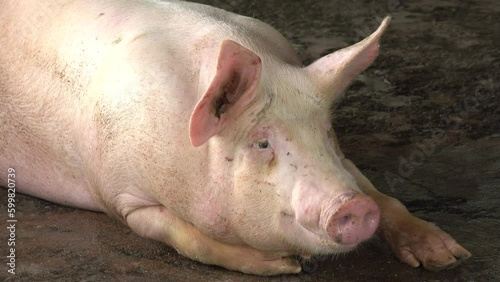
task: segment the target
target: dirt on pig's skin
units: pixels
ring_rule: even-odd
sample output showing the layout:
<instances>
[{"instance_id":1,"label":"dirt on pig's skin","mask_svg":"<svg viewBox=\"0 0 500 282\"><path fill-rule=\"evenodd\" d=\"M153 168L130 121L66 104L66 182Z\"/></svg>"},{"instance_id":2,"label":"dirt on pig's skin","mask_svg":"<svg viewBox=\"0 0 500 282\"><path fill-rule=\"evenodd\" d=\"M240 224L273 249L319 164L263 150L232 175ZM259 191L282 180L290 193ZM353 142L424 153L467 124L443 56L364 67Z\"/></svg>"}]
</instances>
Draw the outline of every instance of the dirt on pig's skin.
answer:
<instances>
[{"instance_id":1,"label":"dirt on pig's skin","mask_svg":"<svg viewBox=\"0 0 500 282\"><path fill-rule=\"evenodd\" d=\"M472 258L454 269L435 272L412 268L398 261L384 243L375 238L348 254L321 258L307 263L312 273L266 277L250 276L195 262L178 255L175 250L160 243L142 239L125 226L103 214L60 206L20 194L16 195L16 275L11 275L6 264L7 240L6 228L1 228L3 264L0 268L0 280L15 281L289 281L436 281L493 281L500 277L500 238L497 233L500 222L500 117L499 108L500 49L497 44L500 40L500 4L497 0L465 1L395 0L373 1L276 1L213 0L199 1L262 20L274 26L291 41L306 65L322 55L356 42L372 32L383 16L390 14L394 18L382 41L380 55L373 65L353 83L336 109L334 122L344 153L355 162L380 190L401 200L419 217L435 223L450 234L473 254ZM7 191L0 188L0 210L7 211ZM0 223L6 224L6 213L2 211Z\"/></svg>"}]
</instances>

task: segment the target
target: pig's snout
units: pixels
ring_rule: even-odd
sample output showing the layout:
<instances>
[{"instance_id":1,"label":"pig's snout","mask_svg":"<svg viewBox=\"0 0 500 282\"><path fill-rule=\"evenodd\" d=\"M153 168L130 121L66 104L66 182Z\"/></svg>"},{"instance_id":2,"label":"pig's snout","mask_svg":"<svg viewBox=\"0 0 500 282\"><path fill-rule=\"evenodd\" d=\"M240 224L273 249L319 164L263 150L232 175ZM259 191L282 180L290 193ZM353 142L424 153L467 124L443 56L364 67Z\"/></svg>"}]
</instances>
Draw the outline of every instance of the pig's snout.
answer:
<instances>
[{"instance_id":1,"label":"pig's snout","mask_svg":"<svg viewBox=\"0 0 500 282\"><path fill-rule=\"evenodd\" d=\"M326 223L326 230L328 234L336 243L344 245L350 245L359 243L370 238L376 230L379 224L380 214L378 206L370 197L363 195L350 193L343 198L345 198L342 205L329 218Z\"/></svg>"}]
</instances>

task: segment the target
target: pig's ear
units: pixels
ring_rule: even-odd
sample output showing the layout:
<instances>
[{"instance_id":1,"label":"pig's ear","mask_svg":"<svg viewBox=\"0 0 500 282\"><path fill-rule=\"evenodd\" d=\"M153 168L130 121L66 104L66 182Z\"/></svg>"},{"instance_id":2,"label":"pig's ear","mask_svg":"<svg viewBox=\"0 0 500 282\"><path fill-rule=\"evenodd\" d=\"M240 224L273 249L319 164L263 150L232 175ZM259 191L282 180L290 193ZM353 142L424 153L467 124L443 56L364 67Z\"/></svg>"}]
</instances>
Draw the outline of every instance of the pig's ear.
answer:
<instances>
[{"instance_id":1,"label":"pig's ear","mask_svg":"<svg viewBox=\"0 0 500 282\"><path fill-rule=\"evenodd\" d=\"M191 116L190 125L190 138L192 145L196 147L205 143L208 139L217 134L224 129L228 122L234 120L255 97L260 76L261 68L261 60L259 56L250 50L233 41L227 40L222 42L218 58L216 73L208 88L203 96L197 104Z\"/></svg>"},{"instance_id":2,"label":"pig's ear","mask_svg":"<svg viewBox=\"0 0 500 282\"><path fill-rule=\"evenodd\" d=\"M310 76L319 88L323 94L327 96L326 101L331 102L337 98L353 79L370 65L375 59L378 53L380 37L384 32L390 21L390 17L386 17L376 31L368 37L358 43L325 56L314 62L306 68Z\"/></svg>"}]
</instances>

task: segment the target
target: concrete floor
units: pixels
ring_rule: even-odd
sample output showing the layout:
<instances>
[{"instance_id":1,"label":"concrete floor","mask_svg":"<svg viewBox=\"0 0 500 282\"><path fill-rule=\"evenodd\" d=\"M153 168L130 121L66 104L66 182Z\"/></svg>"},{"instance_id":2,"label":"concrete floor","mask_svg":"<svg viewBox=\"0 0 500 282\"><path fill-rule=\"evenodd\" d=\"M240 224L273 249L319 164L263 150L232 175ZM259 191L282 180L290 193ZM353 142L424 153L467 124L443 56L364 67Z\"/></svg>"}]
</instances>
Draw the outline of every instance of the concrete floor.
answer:
<instances>
[{"instance_id":1,"label":"concrete floor","mask_svg":"<svg viewBox=\"0 0 500 282\"><path fill-rule=\"evenodd\" d=\"M401 200L417 216L435 223L450 234L474 255L458 268L437 272L429 272L421 268L412 268L398 261L384 243L375 238L350 254L319 259L309 265L310 273L269 277L250 276L194 262L179 255L168 246L140 238L126 227L103 214L65 207L22 195L17 195L17 275L7 274L5 264L1 267L0 280L11 281L334 281L500 281L500 117L499 108L500 47L500 4L497 0L467 1L402 1L395 0L373 1L273 1L214 0L207 3L235 12L255 17L273 25L293 43L306 64L320 56L358 41L375 29L381 17L391 13L394 20L383 39L379 58L349 89L336 111L335 126L346 155L353 159L379 189ZM6 189L0 189L0 210L6 211ZM5 228L1 228L1 237L6 238ZM3 211L0 220L5 223L6 219Z\"/></svg>"}]
</instances>

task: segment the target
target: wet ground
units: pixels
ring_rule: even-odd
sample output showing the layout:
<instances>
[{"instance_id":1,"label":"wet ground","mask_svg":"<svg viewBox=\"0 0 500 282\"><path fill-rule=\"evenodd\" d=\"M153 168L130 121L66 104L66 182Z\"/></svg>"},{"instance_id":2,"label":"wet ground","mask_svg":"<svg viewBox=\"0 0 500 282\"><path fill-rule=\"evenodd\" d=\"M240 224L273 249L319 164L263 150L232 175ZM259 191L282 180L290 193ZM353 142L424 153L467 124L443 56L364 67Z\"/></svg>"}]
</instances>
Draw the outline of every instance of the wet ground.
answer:
<instances>
[{"instance_id":1,"label":"wet ground","mask_svg":"<svg viewBox=\"0 0 500 282\"><path fill-rule=\"evenodd\" d=\"M364 244L355 252L343 256L318 259L316 265L310 265L311 273L265 278L241 274L187 260L167 246L138 237L126 227L103 214L65 207L22 195L17 196L17 267L15 276L6 273L5 245L1 247L3 257L0 280L15 281L305 281L500 281L500 91L500 4L497 0L465 1L399 1L395 0L373 1L250 1L238 0L230 1L212 0L210 4L260 19L273 25L294 43L305 63L336 49L355 43L375 29L383 16L391 13L393 20L382 42L380 56L372 67L362 74L350 88L337 108L334 124L345 152L365 173L379 189L402 200L412 212L424 219L435 223L450 234L472 253L473 257L457 268L436 273L408 267L396 259L385 244L377 239ZM5 223L6 189L0 189L1 222ZM1 239L6 242L5 228L1 228Z\"/></svg>"}]
</instances>

